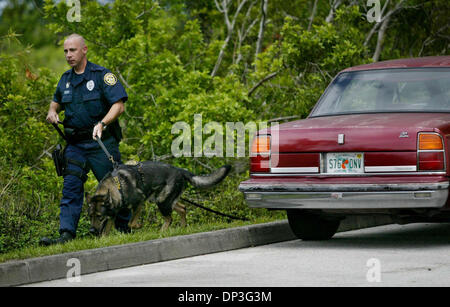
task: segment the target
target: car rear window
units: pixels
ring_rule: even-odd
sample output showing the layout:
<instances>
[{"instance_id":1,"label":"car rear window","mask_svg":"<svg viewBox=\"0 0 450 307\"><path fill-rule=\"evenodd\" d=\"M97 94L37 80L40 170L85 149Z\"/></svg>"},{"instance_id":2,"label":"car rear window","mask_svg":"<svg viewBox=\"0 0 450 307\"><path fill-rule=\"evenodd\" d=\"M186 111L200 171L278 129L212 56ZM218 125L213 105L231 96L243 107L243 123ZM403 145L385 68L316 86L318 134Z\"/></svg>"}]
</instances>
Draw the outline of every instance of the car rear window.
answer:
<instances>
[{"instance_id":1,"label":"car rear window","mask_svg":"<svg viewBox=\"0 0 450 307\"><path fill-rule=\"evenodd\" d=\"M347 114L394 112L450 112L450 68L418 68L416 69L389 69L340 73L330 85L311 113L311 117L332 115Z\"/></svg>"}]
</instances>

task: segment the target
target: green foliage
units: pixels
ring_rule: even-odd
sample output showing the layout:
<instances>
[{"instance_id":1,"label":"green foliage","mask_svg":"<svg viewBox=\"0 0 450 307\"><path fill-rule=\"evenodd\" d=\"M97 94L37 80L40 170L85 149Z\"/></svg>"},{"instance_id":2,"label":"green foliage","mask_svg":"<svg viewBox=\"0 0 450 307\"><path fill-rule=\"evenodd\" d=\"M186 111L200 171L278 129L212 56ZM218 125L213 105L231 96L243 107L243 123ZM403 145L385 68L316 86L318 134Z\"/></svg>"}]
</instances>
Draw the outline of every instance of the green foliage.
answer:
<instances>
[{"instance_id":1,"label":"green foliage","mask_svg":"<svg viewBox=\"0 0 450 307\"><path fill-rule=\"evenodd\" d=\"M256 81L273 72L278 72L277 79L278 86L267 87L255 96L255 102L259 101L264 113L275 117L297 115L301 118L306 117L326 86L339 71L347 67L369 62L365 55L365 49L363 45L363 36L359 29L349 21L361 16L356 7L351 7L346 10L338 10L336 24L325 23L314 25L309 31L291 18L287 18L280 32L281 40L275 43L263 54L258 58L257 65L258 69L252 76ZM281 101L284 103L269 103L275 101Z\"/></svg>"},{"instance_id":2,"label":"green foliage","mask_svg":"<svg viewBox=\"0 0 450 307\"><path fill-rule=\"evenodd\" d=\"M3 0L0 21L0 37L8 34L12 30L17 33L20 33L21 40L28 45L32 45L39 48L51 43L54 40L53 33L45 27L45 21L42 17L43 13L42 8L43 0Z\"/></svg>"},{"instance_id":3,"label":"green foliage","mask_svg":"<svg viewBox=\"0 0 450 307\"><path fill-rule=\"evenodd\" d=\"M61 186L54 176L47 175L54 172L53 163L46 152L57 137L44 122L50 96L57 81L51 74L49 70L44 68L31 72L25 56L28 50L24 48L25 52L9 55L4 54L0 55L0 87L0 145L0 252L23 246L35 236L52 225L54 230L57 207L46 207L50 203L55 203L55 199Z\"/></svg>"}]
</instances>

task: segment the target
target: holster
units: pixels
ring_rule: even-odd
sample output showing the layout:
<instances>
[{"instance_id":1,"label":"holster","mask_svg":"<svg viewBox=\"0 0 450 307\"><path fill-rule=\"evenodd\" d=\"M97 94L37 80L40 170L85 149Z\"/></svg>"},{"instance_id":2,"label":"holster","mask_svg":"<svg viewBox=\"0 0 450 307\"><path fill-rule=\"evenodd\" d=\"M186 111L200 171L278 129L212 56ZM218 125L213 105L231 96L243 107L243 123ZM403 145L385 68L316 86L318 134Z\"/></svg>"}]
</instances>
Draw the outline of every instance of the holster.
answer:
<instances>
[{"instance_id":1,"label":"holster","mask_svg":"<svg viewBox=\"0 0 450 307\"><path fill-rule=\"evenodd\" d=\"M64 172L65 165L64 156L64 151L62 148L61 144L57 144L55 149L53 150L52 155L53 160L55 165L56 171L58 176L63 176Z\"/></svg>"}]
</instances>

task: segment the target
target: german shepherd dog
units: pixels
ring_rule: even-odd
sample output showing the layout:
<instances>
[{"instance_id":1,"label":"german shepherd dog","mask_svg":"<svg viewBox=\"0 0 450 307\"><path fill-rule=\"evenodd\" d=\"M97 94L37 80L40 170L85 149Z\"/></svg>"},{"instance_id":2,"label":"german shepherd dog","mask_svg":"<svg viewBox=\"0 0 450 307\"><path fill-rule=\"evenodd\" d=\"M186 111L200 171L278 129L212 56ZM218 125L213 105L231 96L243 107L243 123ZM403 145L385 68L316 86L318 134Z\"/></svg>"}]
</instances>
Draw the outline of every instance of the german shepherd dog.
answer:
<instances>
[{"instance_id":1,"label":"german shepherd dog","mask_svg":"<svg viewBox=\"0 0 450 307\"><path fill-rule=\"evenodd\" d=\"M176 211L181 217L181 225L186 227L186 207L178 202L181 195L189 183L198 188L207 188L216 185L226 177L232 167L226 164L208 175L197 176L184 169L179 168L160 162L145 161L134 165L121 165L117 167L100 181L93 196L86 195L86 199L89 205L89 213L91 224L90 233L97 235L107 235L110 231L120 209L127 208L131 210L132 216L128 225L132 229L140 228L138 220L144 204L146 200L156 203L164 218L164 223L161 230L167 230L172 221L172 210Z\"/></svg>"}]
</instances>

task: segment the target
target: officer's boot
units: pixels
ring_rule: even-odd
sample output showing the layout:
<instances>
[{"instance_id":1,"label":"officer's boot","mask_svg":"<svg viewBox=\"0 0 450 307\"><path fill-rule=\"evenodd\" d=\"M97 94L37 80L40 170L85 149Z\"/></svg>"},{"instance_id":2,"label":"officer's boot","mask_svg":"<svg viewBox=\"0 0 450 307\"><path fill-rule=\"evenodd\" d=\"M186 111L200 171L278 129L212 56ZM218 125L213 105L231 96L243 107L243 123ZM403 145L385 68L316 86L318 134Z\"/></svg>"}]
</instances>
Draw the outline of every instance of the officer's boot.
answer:
<instances>
[{"instance_id":1,"label":"officer's boot","mask_svg":"<svg viewBox=\"0 0 450 307\"><path fill-rule=\"evenodd\" d=\"M51 239L46 237L43 237L39 242L39 244L43 246L47 246L56 244L60 244L65 243L74 239L74 236L69 232L64 231L64 232L61 233L60 237L55 239Z\"/></svg>"}]
</instances>

